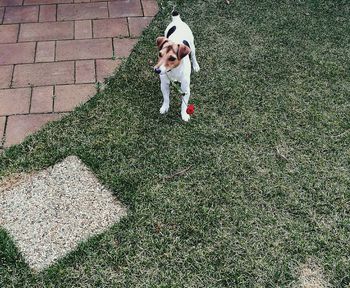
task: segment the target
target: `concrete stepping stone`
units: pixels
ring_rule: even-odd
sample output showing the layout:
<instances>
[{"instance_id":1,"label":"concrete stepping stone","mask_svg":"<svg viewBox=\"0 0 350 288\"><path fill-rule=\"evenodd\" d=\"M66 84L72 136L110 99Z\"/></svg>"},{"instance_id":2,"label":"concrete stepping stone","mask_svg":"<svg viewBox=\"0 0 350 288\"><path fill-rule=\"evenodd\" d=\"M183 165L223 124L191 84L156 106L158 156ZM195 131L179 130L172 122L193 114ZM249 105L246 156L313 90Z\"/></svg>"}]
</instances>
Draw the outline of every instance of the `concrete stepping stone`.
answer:
<instances>
[{"instance_id":1,"label":"concrete stepping stone","mask_svg":"<svg viewBox=\"0 0 350 288\"><path fill-rule=\"evenodd\" d=\"M126 209L111 192L101 185L91 171L75 156L70 156L63 161L47 169L31 175L20 176L21 179L11 178L0 183L0 225L5 228L14 240L20 251L31 268L37 271L44 269L77 247L79 243L94 235L101 233L126 215Z\"/></svg>"}]
</instances>

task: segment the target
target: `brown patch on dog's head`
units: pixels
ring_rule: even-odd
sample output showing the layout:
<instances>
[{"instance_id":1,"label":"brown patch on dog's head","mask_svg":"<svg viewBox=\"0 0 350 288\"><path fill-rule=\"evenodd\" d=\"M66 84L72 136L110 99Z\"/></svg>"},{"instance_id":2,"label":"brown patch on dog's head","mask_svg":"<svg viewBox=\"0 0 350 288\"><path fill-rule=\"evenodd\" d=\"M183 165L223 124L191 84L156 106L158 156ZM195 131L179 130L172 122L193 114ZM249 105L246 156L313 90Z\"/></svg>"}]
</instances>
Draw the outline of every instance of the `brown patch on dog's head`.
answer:
<instances>
[{"instance_id":1,"label":"brown patch on dog's head","mask_svg":"<svg viewBox=\"0 0 350 288\"><path fill-rule=\"evenodd\" d=\"M179 58L181 59L188 55L189 53L190 55L191 49L189 47L183 44L179 44L178 47L178 51L177 53Z\"/></svg>"},{"instance_id":2,"label":"brown patch on dog's head","mask_svg":"<svg viewBox=\"0 0 350 288\"><path fill-rule=\"evenodd\" d=\"M191 50L188 46L181 44L176 44L165 37L157 37L157 44L159 51L158 56L158 60L157 64L154 68L156 72L158 69L165 70L161 72L168 71L175 68L180 65L182 59L189 54Z\"/></svg>"},{"instance_id":3,"label":"brown patch on dog's head","mask_svg":"<svg viewBox=\"0 0 350 288\"><path fill-rule=\"evenodd\" d=\"M162 46L169 40L165 37L159 37L156 39L156 43L159 50L160 50L164 47Z\"/></svg>"}]
</instances>

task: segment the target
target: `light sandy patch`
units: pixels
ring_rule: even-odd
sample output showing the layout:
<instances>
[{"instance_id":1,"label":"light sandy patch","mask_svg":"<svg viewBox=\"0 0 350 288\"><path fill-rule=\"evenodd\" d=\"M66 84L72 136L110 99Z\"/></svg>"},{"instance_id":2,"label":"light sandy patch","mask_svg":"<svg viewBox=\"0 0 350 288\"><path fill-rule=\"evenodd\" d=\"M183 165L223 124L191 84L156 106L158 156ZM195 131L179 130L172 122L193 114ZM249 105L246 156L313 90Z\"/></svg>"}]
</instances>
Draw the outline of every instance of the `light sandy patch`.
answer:
<instances>
[{"instance_id":1,"label":"light sandy patch","mask_svg":"<svg viewBox=\"0 0 350 288\"><path fill-rule=\"evenodd\" d=\"M0 193L1 193L23 182L31 176L29 174L21 173L17 173L10 176L3 178L0 183Z\"/></svg>"},{"instance_id":2,"label":"light sandy patch","mask_svg":"<svg viewBox=\"0 0 350 288\"><path fill-rule=\"evenodd\" d=\"M299 266L296 272L297 274L298 279L299 281L292 287L309 288L323 288L332 287L326 279L323 269L312 260L310 258L307 262Z\"/></svg>"},{"instance_id":3,"label":"light sandy patch","mask_svg":"<svg viewBox=\"0 0 350 288\"><path fill-rule=\"evenodd\" d=\"M14 240L29 265L35 270L41 270L52 264L56 260L62 257L75 248L82 241L92 236L102 232L110 226L118 222L120 218L126 215L126 209L111 192L101 185L93 174L77 157L71 156L60 163L43 171L30 175L17 175L5 179L0 185L0 225L7 230Z\"/></svg>"}]
</instances>

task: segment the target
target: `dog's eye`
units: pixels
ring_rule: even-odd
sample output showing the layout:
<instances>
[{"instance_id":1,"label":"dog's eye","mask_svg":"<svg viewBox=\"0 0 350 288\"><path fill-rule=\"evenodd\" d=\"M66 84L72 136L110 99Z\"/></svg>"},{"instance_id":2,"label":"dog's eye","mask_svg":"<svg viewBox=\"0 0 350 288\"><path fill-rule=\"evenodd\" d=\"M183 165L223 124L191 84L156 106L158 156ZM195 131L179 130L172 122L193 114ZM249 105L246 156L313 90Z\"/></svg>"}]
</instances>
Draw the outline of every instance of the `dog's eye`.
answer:
<instances>
[{"instance_id":1,"label":"dog's eye","mask_svg":"<svg viewBox=\"0 0 350 288\"><path fill-rule=\"evenodd\" d=\"M162 57L162 53L160 51L158 55L160 57Z\"/></svg>"},{"instance_id":2,"label":"dog's eye","mask_svg":"<svg viewBox=\"0 0 350 288\"><path fill-rule=\"evenodd\" d=\"M175 61L177 59L175 57L171 56L169 57L169 61Z\"/></svg>"}]
</instances>

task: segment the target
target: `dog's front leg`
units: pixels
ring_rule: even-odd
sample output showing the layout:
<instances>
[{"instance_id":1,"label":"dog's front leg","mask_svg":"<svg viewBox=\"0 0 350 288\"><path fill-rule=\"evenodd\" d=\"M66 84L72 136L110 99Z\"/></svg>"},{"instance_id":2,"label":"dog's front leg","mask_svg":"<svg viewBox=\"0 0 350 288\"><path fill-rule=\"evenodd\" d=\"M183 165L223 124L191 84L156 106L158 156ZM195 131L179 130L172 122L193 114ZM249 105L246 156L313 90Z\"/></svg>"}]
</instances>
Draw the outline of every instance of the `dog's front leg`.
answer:
<instances>
[{"instance_id":1,"label":"dog's front leg","mask_svg":"<svg viewBox=\"0 0 350 288\"><path fill-rule=\"evenodd\" d=\"M170 99L169 100L170 92L170 83L169 79L165 76L161 75L160 77L161 81L161 89L163 96L163 103L160 109L160 113L163 114L164 114L169 111Z\"/></svg>"},{"instance_id":2,"label":"dog's front leg","mask_svg":"<svg viewBox=\"0 0 350 288\"><path fill-rule=\"evenodd\" d=\"M190 84L188 80L185 80L181 82L181 89L183 93L185 93L185 95L183 97L183 99L181 107L181 115L183 120L187 122L190 118L190 115L186 113L188 102L189 102L190 94Z\"/></svg>"}]
</instances>

